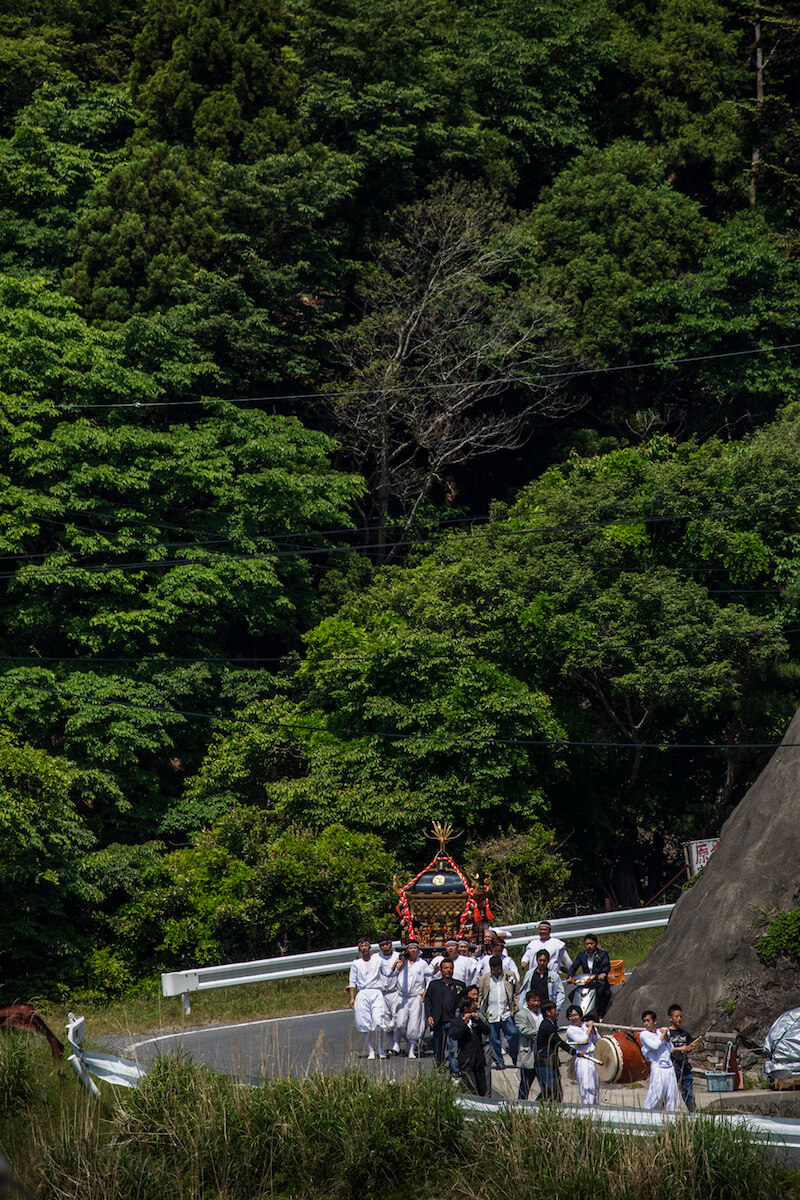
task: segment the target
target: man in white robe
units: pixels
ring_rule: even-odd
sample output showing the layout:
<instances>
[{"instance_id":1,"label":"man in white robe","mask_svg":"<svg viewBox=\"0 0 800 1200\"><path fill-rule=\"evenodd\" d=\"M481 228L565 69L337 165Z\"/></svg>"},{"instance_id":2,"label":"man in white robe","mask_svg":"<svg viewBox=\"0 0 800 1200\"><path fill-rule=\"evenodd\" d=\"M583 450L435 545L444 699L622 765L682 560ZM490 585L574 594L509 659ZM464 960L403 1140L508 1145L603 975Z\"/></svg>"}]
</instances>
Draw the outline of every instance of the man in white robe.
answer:
<instances>
[{"instance_id":1,"label":"man in white robe","mask_svg":"<svg viewBox=\"0 0 800 1200\"><path fill-rule=\"evenodd\" d=\"M396 1008L397 1004L397 976L393 969L400 955L394 950L391 937L383 935L378 939L379 953L379 959L382 971L382 983L384 999L384 1011L382 1023L382 1029L388 1040L393 1034Z\"/></svg>"},{"instance_id":2,"label":"man in white robe","mask_svg":"<svg viewBox=\"0 0 800 1200\"><path fill-rule=\"evenodd\" d=\"M550 921L544 920L539 923L538 937L532 939L526 947L521 960L521 965L523 973L535 966L536 954L543 949L548 951L550 969L555 973L570 974L572 963L564 942L560 939L553 936Z\"/></svg>"},{"instance_id":3,"label":"man in white robe","mask_svg":"<svg viewBox=\"0 0 800 1200\"><path fill-rule=\"evenodd\" d=\"M457 955L457 941L454 939L448 939L445 943L443 954L434 956L429 963L429 967L431 972L434 977L440 977L440 969L442 961L446 958L448 958L455 963Z\"/></svg>"},{"instance_id":4,"label":"man in white robe","mask_svg":"<svg viewBox=\"0 0 800 1200\"><path fill-rule=\"evenodd\" d=\"M369 938L361 938L358 943L359 957L351 964L347 989L350 997L349 1006L353 1009L356 1029L364 1034L368 1060L374 1060L376 1056L376 1045L379 1058L385 1058L382 1042L382 1025L385 1012L382 969L380 956L372 956Z\"/></svg>"},{"instance_id":5,"label":"man in white robe","mask_svg":"<svg viewBox=\"0 0 800 1200\"><path fill-rule=\"evenodd\" d=\"M647 1110L676 1111L680 1109L680 1099L675 1071L672 1062L668 1027L657 1028L655 1011L647 1010L642 1013L643 1029L639 1036L643 1055L650 1063L650 1083L643 1107Z\"/></svg>"},{"instance_id":6,"label":"man in white robe","mask_svg":"<svg viewBox=\"0 0 800 1200\"><path fill-rule=\"evenodd\" d=\"M476 959L470 956L468 940L460 940L457 944L457 956L454 962L454 979L464 984L465 990L477 984L481 973Z\"/></svg>"},{"instance_id":7,"label":"man in white robe","mask_svg":"<svg viewBox=\"0 0 800 1200\"><path fill-rule=\"evenodd\" d=\"M483 954L475 960L479 970L479 978L490 972L489 959L494 956L500 956L503 962L503 970L512 975L519 985L520 974L516 963L508 952L502 940L495 935L487 947L485 943Z\"/></svg>"},{"instance_id":8,"label":"man in white robe","mask_svg":"<svg viewBox=\"0 0 800 1200\"><path fill-rule=\"evenodd\" d=\"M419 957L419 945L415 942L410 942L399 957L394 969L397 974L397 1004L395 1015L394 1040L391 1053L400 1054L400 1039L405 1038L408 1043L408 1059L417 1059L417 1048L425 1029L424 996L430 976L430 967Z\"/></svg>"}]
</instances>

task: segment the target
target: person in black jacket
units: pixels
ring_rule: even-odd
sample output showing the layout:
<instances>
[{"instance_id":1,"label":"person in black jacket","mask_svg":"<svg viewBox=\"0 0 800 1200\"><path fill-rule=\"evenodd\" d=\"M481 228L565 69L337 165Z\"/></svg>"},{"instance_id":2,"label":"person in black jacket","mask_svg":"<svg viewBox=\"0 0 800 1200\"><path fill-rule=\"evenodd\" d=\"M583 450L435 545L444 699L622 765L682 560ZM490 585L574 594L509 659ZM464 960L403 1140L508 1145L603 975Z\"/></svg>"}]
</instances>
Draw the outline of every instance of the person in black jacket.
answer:
<instances>
[{"instance_id":1,"label":"person in black jacket","mask_svg":"<svg viewBox=\"0 0 800 1200\"><path fill-rule=\"evenodd\" d=\"M556 1023L557 1009L554 1002L548 1001L543 1006L544 1017L537 1032L536 1069L541 1091L539 1099L543 1100L562 1101L563 1091L560 1076L558 1053L560 1048L575 1057L579 1052L560 1037Z\"/></svg>"},{"instance_id":2,"label":"person in black jacket","mask_svg":"<svg viewBox=\"0 0 800 1200\"><path fill-rule=\"evenodd\" d=\"M484 1039L489 1033L489 1024L484 1014L480 1011L477 1000L470 996L463 996L458 1002L458 1011L450 1026L450 1034L458 1046L458 1065L462 1081L468 1090L474 1094L482 1096L487 1095L487 1086L484 1051Z\"/></svg>"},{"instance_id":3,"label":"person in black jacket","mask_svg":"<svg viewBox=\"0 0 800 1200\"><path fill-rule=\"evenodd\" d=\"M610 970L610 959L607 952L599 948L597 935L589 934L584 939L585 949L579 952L573 962L569 981L574 983L577 976L586 974L593 977L593 982L586 981L581 987L593 986L595 990L595 1007L596 1019L602 1020L611 1003L612 995L608 977ZM569 998L574 1002L574 992L573 992Z\"/></svg>"},{"instance_id":4,"label":"person in black jacket","mask_svg":"<svg viewBox=\"0 0 800 1200\"><path fill-rule=\"evenodd\" d=\"M434 1059L437 1065L443 1065L445 1045L447 1045L449 1066L452 1073L457 1073L456 1062L456 1044L451 1042L449 1035L450 1026L456 1014L458 1001L464 990L464 985L453 978L454 962L448 958L444 958L440 965L440 978L434 979L427 987L424 1003L427 1025L432 1030Z\"/></svg>"}]
</instances>

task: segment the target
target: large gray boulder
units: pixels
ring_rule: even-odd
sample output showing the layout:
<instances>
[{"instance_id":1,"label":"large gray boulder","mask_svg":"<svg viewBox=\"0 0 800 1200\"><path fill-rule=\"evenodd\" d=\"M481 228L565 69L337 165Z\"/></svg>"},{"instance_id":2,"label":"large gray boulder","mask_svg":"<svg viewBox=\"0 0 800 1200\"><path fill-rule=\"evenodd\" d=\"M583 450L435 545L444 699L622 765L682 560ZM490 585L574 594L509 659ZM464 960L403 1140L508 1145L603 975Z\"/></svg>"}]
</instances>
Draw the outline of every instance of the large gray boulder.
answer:
<instances>
[{"instance_id":1,"label":"large gray boulder","mask_svg":"<svg viewBox=\"0 0 800 1200\"><path fill-rule=\"evenodd\" d=\"M736 1031L750 1044L759 1044L774 1019L782 1012L800 1005L800 970L787 962L771 969L763 966L751 946L766 926L768 912L796 907L800 899L800 715L798 711L770 761L724 825L719 846L694 884L681 895L665 933L614 1001L606 1020L638 1026L642 1009L653 1008L665 1022L668 1005L680 1002L686 1026L697 1033L712 1028Z\"/></svg>"}]
</instances>

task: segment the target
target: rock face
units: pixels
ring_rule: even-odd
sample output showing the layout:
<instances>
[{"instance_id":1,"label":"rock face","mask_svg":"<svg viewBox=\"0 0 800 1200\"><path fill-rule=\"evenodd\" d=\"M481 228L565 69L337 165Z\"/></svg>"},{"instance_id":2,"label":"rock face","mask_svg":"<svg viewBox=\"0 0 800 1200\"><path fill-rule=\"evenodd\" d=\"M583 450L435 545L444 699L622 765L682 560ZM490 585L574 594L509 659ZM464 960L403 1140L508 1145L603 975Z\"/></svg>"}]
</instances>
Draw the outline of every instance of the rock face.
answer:
<instances>
[{"instance_id":1,"label":"rock face","mask_svg":"<svg viewBox=\"0 0 800 1200\"><path fill-rule=\"evenodd\" d=\"M681 1003L687 1028L697 1033L713 1028L739 1032L746 1042L759 1045L773 1020L783 1011L800 1005L800 968L784 963L773 969L763 967L751 946L766 926L769 911L796 907L800 901L800 712L796 713L780 746L723 827L719 845L699 878L679 899L665 933L614 1001L607 1019L638 1026L642 1009L653 1008L665 1024L670 1003Z\"/></svg>"}]
</instances>

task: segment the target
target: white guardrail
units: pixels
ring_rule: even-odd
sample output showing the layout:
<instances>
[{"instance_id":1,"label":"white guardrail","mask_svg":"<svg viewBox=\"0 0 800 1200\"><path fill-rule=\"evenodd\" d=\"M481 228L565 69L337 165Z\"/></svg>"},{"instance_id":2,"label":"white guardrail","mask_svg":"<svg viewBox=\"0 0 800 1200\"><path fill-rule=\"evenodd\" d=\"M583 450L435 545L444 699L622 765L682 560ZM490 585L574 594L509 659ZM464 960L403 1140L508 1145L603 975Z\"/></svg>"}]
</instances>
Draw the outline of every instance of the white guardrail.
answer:
<instances>
[{"instance_id":1,"label":"white guardrail","mask_svg":"<svg viewBox=\"0 0 800 1200\"><path fill-rule=\"evenodd\" d=\"M723 1118L727 1126L746 1130L757 1140L768 1145L781 1156L790 1156L793 1161L800 1152L800 1121L745 1113L722 1113L717 1110L703 1110L693 1114L703 1120L710 1116ZM640 1109L617 1109L609 1107L594 1107L579 1105L562 1105L564 1114L579 1116L615 1128L620 1131L637 1134L651 1134L670 1121L692 1121L693 1115L682 1111L678 1113L648 1111ZM469 1117L491 1117L512 1108L535 1115L539 1108L536 1104L511 1100L489 1100L463 1096L457 1098L457 1103Z\"/></svg>"},{"instance_id":2,"label":"white guardrail","mask_svg":"<svg viewBox=\"0 0 800 1200\"><path fill-rule=\"evenodd\" d=\"M68 1060L85 1087L96 1096L100 1094L92 1075L115 1086L136 1087L146 1073L138 1064L130 1060L85 1049L85 1019L70 1012L66 1031L69 1047L72 1051Z\"/></svg>"},{"instance_id":3,"label":"white guardrail","mask_svg":"<svg viewBox=\"0 0 800 1200\"><path fill-rule=\"evenodd\" d=\"M351 946L309 954L291 955L262 960L208 967L162 974L162 993L165 997L182 995L185 1014L190 1014L190 992L335 972L348 969L356 954L355 946ZM638 931L666 926L674 905L662 905L650 907L600 913L552 920L552 932L563 939L584 936L589 933L604 934ZM522 945L538 934L538 922L521 925L497 925L508 931L507 945Z\"/></svg>"}]
</instances>

